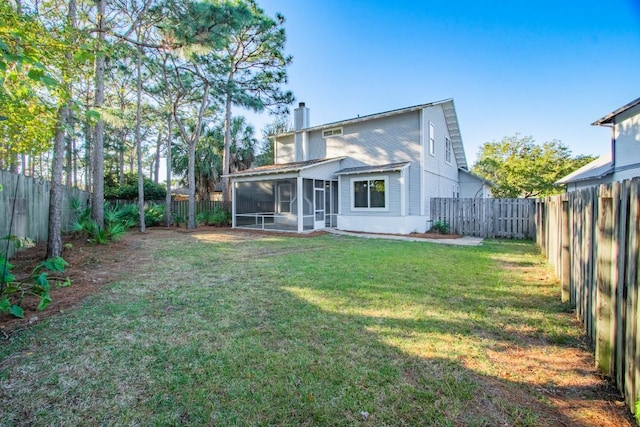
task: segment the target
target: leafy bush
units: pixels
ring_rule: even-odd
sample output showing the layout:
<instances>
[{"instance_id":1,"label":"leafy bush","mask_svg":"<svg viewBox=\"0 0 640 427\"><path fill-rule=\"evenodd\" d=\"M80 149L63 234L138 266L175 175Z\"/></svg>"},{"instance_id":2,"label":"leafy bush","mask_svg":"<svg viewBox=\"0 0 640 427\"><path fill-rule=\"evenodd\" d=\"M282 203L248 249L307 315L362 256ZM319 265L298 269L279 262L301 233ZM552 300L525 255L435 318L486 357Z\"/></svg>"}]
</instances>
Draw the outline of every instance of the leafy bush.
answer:
<instances>
[{"instance_id":1,"label":"leafy bush","mask_svg":"<svg viewBox=\"0 0 640 427\"><path fill-rule=\"evenodd\" d=\"M84 208L74 200L72 205L76 211L77 220L72 226L73 231L86 234L89 242L100 244L105 244L111 241L116 241L123 237L127 229L137 224L131 220L131 209L125 206L119 207L113 206L109 204L105 204L104 219L105 224L104 228L99 227L96 221L91 218L91 207ZM137 207L134 206L135 211L137 216Z\"/></svg>"},{"instance_id":2,"label":"leafy bush","mask_svg":"<svg viewBox=\"0 0 640 427\"><path fill-rule=\"evenodd\" d=\"M33 269L28 282L17 281L10 270L14 267L5 258L0 258L0 312L7 313L20 318L24 317L24 310L21 305L25 296L31 295L40 299L37 310L42 311L50 304L52 300L50 296L51 283L64 287L71 285L71 281L68 277L64 278L56 276L50 278L49 273L63 273L68 264L62 257L54 257L41 262Z\"/></svg>"},{"instance_id":3,"label":"leafy bush","mask_svg":"<svg viewBox=\"0 0 640 427\"><path fill-rule=\"evenodd\" d=\"M186 224L186 218L181 215L174 212L173 214L172 212L172 222L176 227L180 227L182 223L183 224Z\"/></svg>"},{"instance_id":4,"label":"leafy bush","mask_svg":"<svg viewBox=\"0 0 640 427\"><path fill-rule=\"evenodd\" d=\"M105 199L115 199L134 200L138 199L138 179L137 174L130 173L125 175L125 183L122 187L113 179L105 180ZM165 198L166 194L166 188L164 185L158 184L147 178L143 178L144 196L145 200L159 200Z\"/></svg>"},{"instance_id":5,"label":"leafy bush","mask_svg":"<svg viewBox=\"0 0 640 427\"><path fill-rule=\"evenodd\" d=\"M449 234L450 230L450 226L448 222L446 221L436 221L434 225L432 226L431 231L436 232L442 234Z\"/></svg>"},{"instance_id":6,"label":"leafy bush","mask_svg":"<svg viewBox=\"0 0 640 427\"><path fill-rule=\"evenodd\" d=\"M161 224L164 220L165 211L165 207L166 206L154 203L149 203L145 208L145 224L148 226L155 226Z\"/></svg>"},{"instance_id":7,"label":"leafy bush","mask_svg":"<svg viewBox=\"0 0 640 427\"><path fill-rule=\"evenodd\" d=\"M207 225L218 226L227 226L231 224L231 215L229 212L218 207L216 207L213 212L203 212L199 213L196 217L196 221L201 224Z\"/></svg>"}]
</instances>

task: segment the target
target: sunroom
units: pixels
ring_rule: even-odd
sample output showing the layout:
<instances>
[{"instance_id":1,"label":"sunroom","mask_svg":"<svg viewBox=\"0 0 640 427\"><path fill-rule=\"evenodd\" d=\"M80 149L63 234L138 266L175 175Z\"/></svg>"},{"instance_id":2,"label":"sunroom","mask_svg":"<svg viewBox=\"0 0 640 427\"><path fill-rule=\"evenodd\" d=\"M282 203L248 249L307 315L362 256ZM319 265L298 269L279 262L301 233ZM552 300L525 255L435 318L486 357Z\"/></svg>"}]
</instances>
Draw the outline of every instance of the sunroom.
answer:
<instances>
[{"instance_id":1,"label":"sunroom","mask_svg":"<svg viewBox=\"0 0 640 427\"><path fill-rule=\"evenodd\" d=\"M305 232L337 226L338 202L338 183L335 172L340 169L341 158L334 158L265 166L238 172L230 176L232 184L232 224L234 228L299 232Z\"/></svg>"}]
</instances>

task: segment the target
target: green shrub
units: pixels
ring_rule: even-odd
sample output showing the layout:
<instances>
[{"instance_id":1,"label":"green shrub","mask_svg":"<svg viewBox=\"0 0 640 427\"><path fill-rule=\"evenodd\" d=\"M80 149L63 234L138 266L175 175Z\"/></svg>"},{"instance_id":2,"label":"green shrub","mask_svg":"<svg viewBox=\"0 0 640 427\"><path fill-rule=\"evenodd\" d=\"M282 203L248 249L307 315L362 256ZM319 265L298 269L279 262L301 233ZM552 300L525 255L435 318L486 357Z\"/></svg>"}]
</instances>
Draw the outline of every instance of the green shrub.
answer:
<instances>
[{"instance_id":1,"label":"green shrub","mask_svg":"<svg viewBox=\"0 0 640 427\"><path fill-rule=\"evenodd\" d=\"M132 218L133 213L137 214L137 207L133 206L133 210L127 205L117 207L107 203L105 204L104 219L104 228L99 227L96 221L91 218L91 211L90 207L82 208L79 203L73 201L73 205L76 210L77 219L72 226L73 231L82 233L86 235L89 242L100 244L105 244L111 241L116 241L123 237L127 229L137 224Z\"/></svg>"},{"instance_id":2,"label":"green shrub","mask_svg":"<svg viewBox=\"0 0 640 427\"><path fill-rule=\"evenodd\" d=\"M165 212L165 207L166 206L154 203L149 203L145 208L145 224L148 226L155 226L163 223Z\"/></svg>"},{"instance_id":3,"label":"green shrub","mask_svg":"<svg viewBox=\"0 0 640 427\"><path fill-rule=\"evenodd\" d=\"M218 207L216 207L213 212L201 212L196 216L196 220L199 224L215 226L227 226L231 224L231 215L229 212Z\"/></svg>"},{"instance_id":4,"label":"green shrub","mask_svg":"<svg viewBox=\"0 0 640 427\"><path fill-rule=\"evenodd\" d=\"M115 199L134 200L138 199L138 178L136 173L129 173L125 175L125 183L122 187L116 182L115 178L105 179L105 199ZM145 200L159 200L165 198L166 194L166 187L162 184L157 184L151 180L145 177L143 181L144 196Z\"/></svg>"},{"instance_id":5,"label":"green shrub","mask_svg":"<svg viewBox=\"0 0 640 427\"><path fill-rule=\"evenodd\" d=\"M432 225L431 231L436 232L442 234L449 234L450 230L450 226L448 222L446 221L436 221L433 226Z\"/></svg>"}]
</instances>

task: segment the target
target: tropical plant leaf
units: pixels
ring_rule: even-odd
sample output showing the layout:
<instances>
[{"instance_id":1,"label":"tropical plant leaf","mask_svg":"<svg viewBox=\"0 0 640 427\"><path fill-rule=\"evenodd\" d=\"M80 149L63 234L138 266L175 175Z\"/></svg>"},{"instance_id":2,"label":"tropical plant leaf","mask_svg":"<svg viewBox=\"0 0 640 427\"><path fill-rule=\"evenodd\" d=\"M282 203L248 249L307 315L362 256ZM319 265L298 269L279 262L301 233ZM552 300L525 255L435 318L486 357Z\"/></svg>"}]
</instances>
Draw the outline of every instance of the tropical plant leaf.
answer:
<instances>
[{"instance_id":1,"label":"tropical plant leaf","mask_svg":"<svg viewBox=\"0 0 640 427\"><path fill-rule=\"evenodd\" d=\"M41 296L41 299L39 305L38 305L36 310L41 311L47 308L47 307L52 301L50 296L48 292Z\"/></svg>"},{"instance_id":2,"label":"tropical plant leaf","mask_svg":"<svg viewBox=\"0 0 640 427\"><path fill-rule=\"evenodd\" d=\"M9 312L12 315L19 318L24 318L24 310L19 306L14 304L10 307Z\"/></svg>"}]
</instances>

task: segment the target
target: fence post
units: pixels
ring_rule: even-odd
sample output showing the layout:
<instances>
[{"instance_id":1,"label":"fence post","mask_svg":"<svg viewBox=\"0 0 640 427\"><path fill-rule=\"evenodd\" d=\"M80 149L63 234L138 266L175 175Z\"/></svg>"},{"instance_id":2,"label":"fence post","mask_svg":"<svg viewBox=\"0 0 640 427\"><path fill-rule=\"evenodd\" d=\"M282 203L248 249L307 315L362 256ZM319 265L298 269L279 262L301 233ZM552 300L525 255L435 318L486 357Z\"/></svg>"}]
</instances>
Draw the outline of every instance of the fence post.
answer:
<instances>
[{"instance_id":1,"label":"fence post","mask_svg":"<svg viewBox=\"0 0 640 427\"><path fill-rule=\"evenodd\" d=\"M626 253L626 270L625 279L627 292L625 306L626 318L625 339L626 343L625 354L624 390L625 400L631 411L635 413L635 403L639 398L640 376L640 337L638 333L640 317L638 313L638 288L637 284L640 279L638 265L640 261L640 178L635 178L630 181L629 190L628 249Z\"/></svg>"},{"instance_id":2,"label":"fence post","mask_svg":"<svg viewBox=\"0 0 640 427\"><path fill-rule=\"evenodd\" d=\"M570 298L570 287L571 273L570 252L571 244L570 246L569 217L569 200L562 200L561 221L561 284L562 288L561 295L561 302L567 302Z\"/></svg>"},{"instance_id":3,"label":"fence post","mask_svg":"<svg viewBox=\"0 0 640 427\"><path fill-rule=\"evenodd\" d=\"M602 185L599 190L598 195L597 246L596 263L596 281L597 285L596 302L596 366L600 371L609 376L613 374L613 329L614 323L611 315L615 308L615 301L612 297L613 290L612 281L612 244L613 218L613 200L611 196L611 187Z\"/></svg>"}]
</instances>

